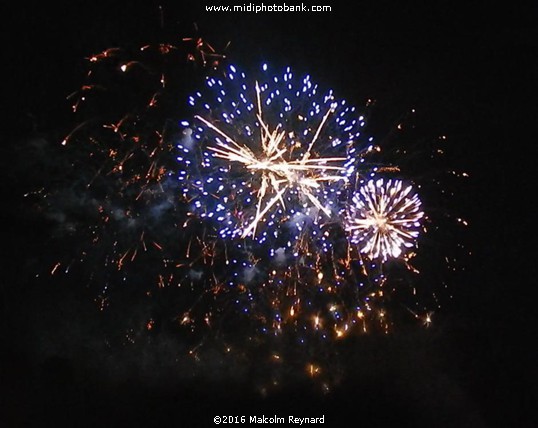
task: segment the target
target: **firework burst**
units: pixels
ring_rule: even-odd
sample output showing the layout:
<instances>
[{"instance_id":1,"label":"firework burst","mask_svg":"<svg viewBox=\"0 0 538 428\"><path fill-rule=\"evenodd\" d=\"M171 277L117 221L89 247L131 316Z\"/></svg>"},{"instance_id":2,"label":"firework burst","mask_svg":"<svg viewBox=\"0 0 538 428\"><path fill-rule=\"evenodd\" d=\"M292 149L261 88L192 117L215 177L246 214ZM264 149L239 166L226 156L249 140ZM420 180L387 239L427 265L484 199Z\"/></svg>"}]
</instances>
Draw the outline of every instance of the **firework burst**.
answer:
<instances>
[{"instance_id":1,"label":"firework burst","mask_svg":"<svg viewBox=\"0 0 538 428\"><path fill-rule=\"evenodd\" d=\"M360 246L360 251L372 259L380 259L384 260L400 257L406 249L414 246L419 235L422 219L424 214L421 210L421 202L411 186L405 186L401 180L385 180L381 178L376 180L370 180L363 185L353 197L353 203L349 207L346 219L346 229L351 235L351 242Z\"/></svg>"},{"instance_id":2,"label":"firework burst","mask_svg":"<svg viewBox=\"0 0 538 428\"><path fill-rule=\"evenodd\" d=\"M280 225L303 215L308 216L316 224L320 221L329 221L340 215L343 189L368 150L358 150L364 118L343 100L338 101L331 90L321 94L317 85L307 76L297 80L289 67L279 76L269 76L265 64L260 79L250 79L231 65L222 78L207 77L208 96L198 92L188 100L198 111L192 124L185 122L193 131L188 141L179 144L178 149L186 154L199 147L199 160L193 162L192 157L181 155L178 159L183 166L179 180L194 182L193 186L186 185L184 192L200 216L216 219L220 224L219 233L221 237L257 237L262 243L270 233L276 237ZM265 229L257 234L263 223Z\"/></svg>"}]
</instances>

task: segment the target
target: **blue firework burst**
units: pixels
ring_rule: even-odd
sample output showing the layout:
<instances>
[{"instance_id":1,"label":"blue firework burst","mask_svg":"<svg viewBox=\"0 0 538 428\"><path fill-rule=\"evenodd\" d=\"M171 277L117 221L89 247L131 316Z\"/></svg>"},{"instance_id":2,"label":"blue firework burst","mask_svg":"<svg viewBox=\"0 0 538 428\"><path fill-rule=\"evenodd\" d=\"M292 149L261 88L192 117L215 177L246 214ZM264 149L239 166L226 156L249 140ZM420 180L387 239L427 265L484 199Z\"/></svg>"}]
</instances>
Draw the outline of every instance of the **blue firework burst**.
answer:
<instances>
[{"instance_id":1,"label":"blue firework burst","mask_svg":"<svg viewBox=\"0 0 538 428\"><path fill-rule=\"evenodd\" d=\"M341 215L344 189L368 150L369 144L359 145L366 119L344 100L338 100L332 90L323 91L307 75L297 79L288 66L281 75L272 75L265 64L257 78L251 78L231 65L221 77L206 77L206 88L190 97L189 104L197 111L192 121L184 122L185 135L178 145L180 166L179 180L184 183L183 192L196 215L215 220L221 238L252 237L262 243L270 236L278 237L284 225L286 230L295 229L295 237L306 227L333 220Z\"/></svg>"}]
</instances>

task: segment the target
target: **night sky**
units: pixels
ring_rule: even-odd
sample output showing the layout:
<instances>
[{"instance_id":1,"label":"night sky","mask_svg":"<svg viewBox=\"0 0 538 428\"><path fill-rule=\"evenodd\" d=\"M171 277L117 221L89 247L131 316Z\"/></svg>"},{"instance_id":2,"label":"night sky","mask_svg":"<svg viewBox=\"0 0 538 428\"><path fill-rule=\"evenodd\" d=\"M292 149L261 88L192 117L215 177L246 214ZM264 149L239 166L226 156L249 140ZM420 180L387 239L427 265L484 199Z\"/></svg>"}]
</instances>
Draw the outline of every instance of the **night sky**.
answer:
<instances>
[{"instance_id":1,"label":"night sky","mask_svg":"<svg viewBox=\"0 0 538 428\"><path fill-rule=\"evenodd\" d=\"M1 426L87 425L150 426L212 426L215 415L273 415L322 416L330 427L348 420L357 426L476 427L536 426L537 380L535 341L536 269L534 240L536 147L535 83L538 71L538 30L535 11L477 1L459 8L451 2L433 2L427 7L401 6L385 1L333 6L333 12L316 14L222 14L205 12L198 2L147 2L145 6L65 3L61 8L5 5L3 72L2 166L3 226L1 301ZM107 331L115 316L101 318L90 293L74 281L32 281L41 260L56 249L46 247L48 228L32 211L23 195L54 176L43 175L40 142L59 142L74 123L66 96L82 85L86 57L111 47L136 46L164 41L179 44L182 37L201 36L219 50L231 42L225 53L231 61L249 68L264 62L306 71L358 104L375 98L370 131L381 136L409 109L416 109L416 134L425 139L447 135L453 165L471 176L458 190L457 209L470 222L463 239L472 256L465 260L465 269L450 279L450 295L428 329L412 324L386 336L355 337L340 345L341 363L346 366L346 377L326 395L308 383L290 381L277 392L264 397L252 391L249 374L234 366L210 365L204 378L177 376L172 360L178 345L168 332L135 352L106 352L101 329ZM129 313L127 300L116 316Z\"/></svg>"}]
</instances>

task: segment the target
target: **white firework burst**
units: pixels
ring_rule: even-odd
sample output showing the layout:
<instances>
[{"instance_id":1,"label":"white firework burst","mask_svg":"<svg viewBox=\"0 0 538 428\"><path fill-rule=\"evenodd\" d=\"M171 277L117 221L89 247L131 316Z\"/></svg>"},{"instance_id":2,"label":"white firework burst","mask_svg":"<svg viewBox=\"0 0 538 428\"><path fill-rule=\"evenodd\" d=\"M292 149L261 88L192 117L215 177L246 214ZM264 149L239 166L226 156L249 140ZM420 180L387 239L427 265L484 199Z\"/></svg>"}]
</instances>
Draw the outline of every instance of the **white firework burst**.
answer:
<instances>
[{"instance_id":1,"label":"white firework burst","mask_svg":"<svg viewBox=\"0 0 538 428\"><path fill-rule=\"evenodd\" d=\"M415 246L421 227L421 221L424 216L419 198L412 186L406 185L400 180L389 180L377 179L366 182L353 197L346 216L346 229L351 235L351 242L359 246L360 251L372 259L380 259L384 260L401 257L406 249Z\"/></svg>"}]
</instances>

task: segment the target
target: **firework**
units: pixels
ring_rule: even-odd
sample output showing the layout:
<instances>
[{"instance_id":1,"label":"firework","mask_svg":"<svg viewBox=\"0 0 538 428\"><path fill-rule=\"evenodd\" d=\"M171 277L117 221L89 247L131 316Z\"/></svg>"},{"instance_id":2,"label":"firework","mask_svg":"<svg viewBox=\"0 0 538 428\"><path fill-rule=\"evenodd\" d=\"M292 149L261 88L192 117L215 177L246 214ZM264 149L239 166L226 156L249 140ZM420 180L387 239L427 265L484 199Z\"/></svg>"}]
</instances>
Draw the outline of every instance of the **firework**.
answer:
<instances>
[{"instance_id":1,"label":"firework","mask_svg":"<svg viewBox=\"0 0 538 428\"><path fill-rule=\"evenodd\" d=\"M405 186L401 180L384 180L380 178L376 180L370 180L363 185L353 197L353 203L349 207L346 219L346 229L351 235L351 242L359 246L361 252L373 259L380 259L384 260L400 257L407 248L415 247L424 214L421 210L421 202L411 186Z\"/></svg>"},{"instance_id":2,"label":"firework","mask_svg":"<svg viewBox=\"0 0 538 428\"><path fill-rule=\"evenodd\" d=\"M281 75L273 76L268 73L268 68L265 64L258 79L251 79L231 65L223 77L208 77L206 83L209 94L196 93L188 102L198 110L193 121L184 123L193 133L177 146L182 154L178 159L182 167L179 179L184 182L194 182L193 186L185 185L184 194L193 203L193 211L205 218L212 218L220 222L219 233L221 237L257 237L262 243L270 233L277 237L279 227L306 217L313 223L327 222L340 215L343 190L360 162L364 160L365 148L358 149L365 118L343 100L337 100L332 90L322 92L309 75L297 80L289 67Z\"/></svg>"},{"instance_id":3,"label":"firework","mask_svg":"<svg viewBox=\"0 0 538 428\"><path fill-rule=\"evenodd\" d=\"M229 269L219 270L214 289L219 296L233 297L238 313L257 331L277 336L288 329L302 342L312 335L324 339L343 337L357 325L365 332L368 321L374 320L386 331L389 323L383 303L385 294L381 288L388 283L382 264L369 264L360 257L356 258L345 234L345 221L357 177L371 176L397 167L383 168L365 161L369 155L380 150L363 133L366 118L345 101L336 99L332 90L323 91L307 76L297 79L288 67L276 77L265 64L259 76L251 79L231 65L222 76L206 78L206 88L189 98L189 103L195 110L192 121L183 121L184 133L178 144L179 181L183 186L183 196L191 210L191 218L200 218L209 231L215 226L218 233L211 239L211 231L206 236L207 241L221 242L224 254L214 253L213 260L221 260ZM355 229L354 238L369 240L369 230ZM404 242L409 245L414 232ZM398 243L392 243L394 255Z\"/></svg>"},{"instance_id":4,"label":"firework","mask_svg":"<svg viewBox=\"0 0 538 428\"><path fill-rule=\"evenodd\" d=\"M200 38L185 38L195 51L188 54L172 44L148 45L130 52L115 47L88 58L89 71L83 87L69 97L80 120L59 146L65 160L64 179L41 192L45 214L56 222L57 248L68 249L63 257L56 254L48 270L55 278L65 272L96 290L98 307L105 315L142 307L139 317L119 316L115 326L126 334L120 335L127 347L165 328L177 334L178 341L188 344L188 357L198 362L211 338L228 354L266 358L266 364L281 365L291 355L305 354L298 366L311 377L330 375L322 358L310 359L316 345L326 350L352 332L389 331L396 300L427 325L431 325L431 308L408 302L419 300L413 282L419 272L410 263L426 218L416 189L392 175L405 176L399 165L403 151L385 165L380 150L365 133L366 115L328 89L321 89L309 75L296 75L289 67L275 73L266 64L251 76L224 62L226 58ZM201 84L192 69L203 67L209 74ZM200 90L187 97L184 107L180 97L199 85Z\"/></svg>"}]
</instances>

